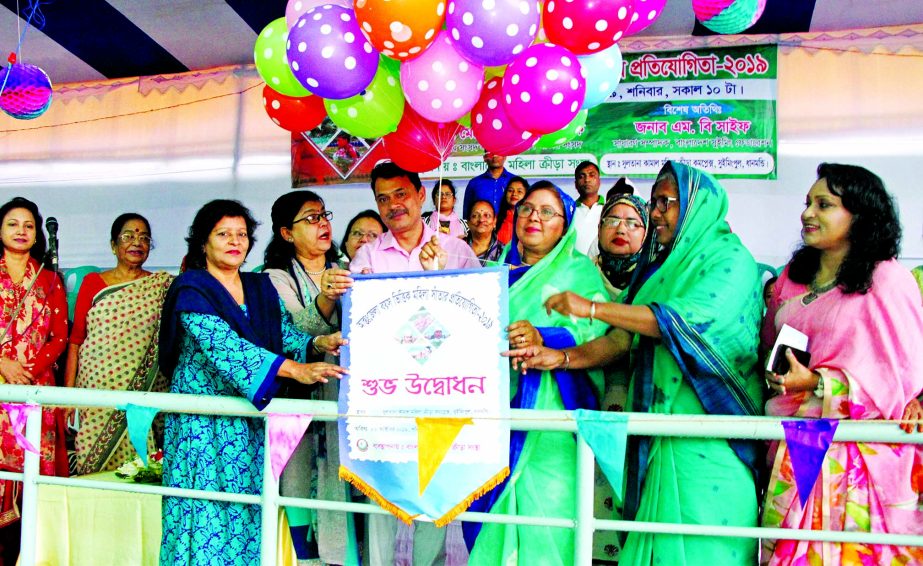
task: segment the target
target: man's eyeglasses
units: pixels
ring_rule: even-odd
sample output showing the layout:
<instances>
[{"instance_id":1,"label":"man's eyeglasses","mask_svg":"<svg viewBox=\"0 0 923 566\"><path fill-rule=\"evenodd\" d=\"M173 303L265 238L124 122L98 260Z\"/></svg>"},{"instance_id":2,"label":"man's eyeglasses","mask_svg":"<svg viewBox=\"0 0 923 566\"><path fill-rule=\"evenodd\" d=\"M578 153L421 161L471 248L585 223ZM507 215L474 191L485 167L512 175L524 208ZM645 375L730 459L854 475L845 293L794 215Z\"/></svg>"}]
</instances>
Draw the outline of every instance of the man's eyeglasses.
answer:
<instances>
[{"instance_id":1,"label":"man's eyeglasses","mask_svg":"<svg viewBox=\"0 0 923 566\"><path fill-rule=\"evenodd\" d=\"M542 222L550 221L557 216L565 217L564 215L549 207L545 207L537 208L528 203L523 203L516 207L517 212L520 217L527 218L531 217L533 212L537 212L539 217Z\"/></svg>"},{"instance_id":2,"label":"man's eyeglasses","mask_svg":"<svg viewBox=\"0 0 923 566\"><path fill-rule=\"evenodd\" d=\"M680 201L678 197L659 196L651 199L648 206L649 206L650 211L657 210L662 213L666 213L671 203Z\"/></svg>"},{"instance_id":3,"label":"man's eyeglasses","mask_svg":"<svg viewBox=\"0 0 923 566\"><path fill-rule=\"evenodd\" d=\"M146 235L140 235L130 232L124 232L118 236L118 240L123 244L128 244L136 242L142 245L152 247L153 245L153 241L151 237Z\"/></svg>"},{"instance_id":4,"label":"man's eyeglasses","mask_svg":"<svg viewBox=\"0 0 923 566\"><path fill-rule=\"evenodd\" d=\"M606 216L601 221L601 226L609 228L618 228L618 226L624 223L625 227L630 231L634 231L643 228L644 225L642 221L631 218L624 218L613 216Z\"/></svg>"},{"instance_id":5,"label":"man's eyeglasses","mask_svg":"<svg viewBox=\"0 0 923 566\"><path fill-rule=\"evenodd\" d=\"M321 213L309 214L299 219L293 221L292 224L293 226L300 222L305 222L309 224L315 224L319 223L321 219L330 220L333 215L333 211L326 211Z\"/></svg>"}]
</instances>

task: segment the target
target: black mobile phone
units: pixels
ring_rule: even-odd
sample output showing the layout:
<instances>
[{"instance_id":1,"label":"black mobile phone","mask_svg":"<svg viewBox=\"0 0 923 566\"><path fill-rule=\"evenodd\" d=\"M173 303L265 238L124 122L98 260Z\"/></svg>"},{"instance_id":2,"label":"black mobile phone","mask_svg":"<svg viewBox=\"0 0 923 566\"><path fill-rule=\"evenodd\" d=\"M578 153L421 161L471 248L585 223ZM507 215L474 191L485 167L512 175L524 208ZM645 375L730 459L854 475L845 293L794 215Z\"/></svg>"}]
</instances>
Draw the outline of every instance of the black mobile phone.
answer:
<instances>
[{"instance_id":1,"label":"black mobile phone","mask_svg":"<svg viewBox=\"0 0 923 566\"><path fill-rule=\"evenodd\" d=\"M809 352L780 344L776 351L775 356L770 367L772 372L781 375L788 373L790 369L790 364L788 359L785 354L785 349L791 349L796 359L803 365L807 367L810 361L811 355Z\"/></svg>"}]
</instances>

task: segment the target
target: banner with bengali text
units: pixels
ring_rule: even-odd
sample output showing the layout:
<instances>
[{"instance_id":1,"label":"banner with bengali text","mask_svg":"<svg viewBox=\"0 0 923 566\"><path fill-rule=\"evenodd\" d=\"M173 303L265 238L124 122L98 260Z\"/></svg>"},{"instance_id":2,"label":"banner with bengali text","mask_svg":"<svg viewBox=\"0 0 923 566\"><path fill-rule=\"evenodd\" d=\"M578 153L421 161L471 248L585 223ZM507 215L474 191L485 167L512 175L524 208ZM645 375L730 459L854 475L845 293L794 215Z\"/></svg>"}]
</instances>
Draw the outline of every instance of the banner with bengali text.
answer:
<instances>
[{"instance_id":1,"label":"banner with bengali text","mask_svg":"<svg viewBox=\"0 0 923 566\"><path fill-rule=\"evenodd\" d=\"M355 284L344 299L344 337L349 341L340 358L350 373L340 383L339 412L346 417L339 420L341 476L399 518L408 522L416 515L426 515L442 526L509 475L509 361L499 355L506 347L508 281L505 268L486 269L410 273L355 275ZM419 432L417 422L440 424ZM432 453L446 454L434 465ZM441 448L438 430L446 430Z\"/></svg>"}]
</instances>

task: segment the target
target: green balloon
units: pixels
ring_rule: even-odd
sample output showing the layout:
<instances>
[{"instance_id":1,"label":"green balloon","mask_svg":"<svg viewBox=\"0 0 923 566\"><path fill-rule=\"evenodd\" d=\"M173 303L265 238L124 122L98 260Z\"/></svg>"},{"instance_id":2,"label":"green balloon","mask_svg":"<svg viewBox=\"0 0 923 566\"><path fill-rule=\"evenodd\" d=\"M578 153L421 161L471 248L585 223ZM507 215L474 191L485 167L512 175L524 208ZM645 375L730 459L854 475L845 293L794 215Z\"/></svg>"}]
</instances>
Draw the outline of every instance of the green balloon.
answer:
<instances>
[{"instance_id":1,"label":"green balloon","mask_svg":"<svg viewBox=\"0 0 923 566\"><path fill-rule=\"evenodd\" d=\"M471 117L470 112L469 112L457 120L457 122L461 124L463 127L470 128L471 126Z\"/></svg>"},{"instance_id":2,"label":"green balloon","mask_svg":"<svg viewBox=\"0 0 923 566\"><path fill-rule=\"evenodd\" d=\"M268 86L281 94L294 97L304 97L312 95L294 76L290 67L286 52L286 45L288 38L288 31L285 18L281 17L268 24L260 33L255 43L254 50L254 61L258 73Z\"/></svg>"},{"instance_id":3,"label":"green balloon","mask_svg":"<svg viewBox=\"0 0 923 566\"><path fill-rule=\"evenodd\" d=\"M584 133L586 126L586 122L588 110L581 110L569 124L560 130L541 136L534 146L535 149L550 149L559 146L580 136Z\"/></svg>"},{"instance_id":4,"label":"green balloon","mask_svg":"<svg viewBox=\"0 0 923 566\"><path fill-rule=\"evenodd\" d=\"M364 91L352 97L340 100L325 99L324 104L330 118L338 127L355 136L365 138L378 138L395 131L402 116L405 101L399 78L399 67L381 61L371 84Z\"/></svg>"}]
</instances>

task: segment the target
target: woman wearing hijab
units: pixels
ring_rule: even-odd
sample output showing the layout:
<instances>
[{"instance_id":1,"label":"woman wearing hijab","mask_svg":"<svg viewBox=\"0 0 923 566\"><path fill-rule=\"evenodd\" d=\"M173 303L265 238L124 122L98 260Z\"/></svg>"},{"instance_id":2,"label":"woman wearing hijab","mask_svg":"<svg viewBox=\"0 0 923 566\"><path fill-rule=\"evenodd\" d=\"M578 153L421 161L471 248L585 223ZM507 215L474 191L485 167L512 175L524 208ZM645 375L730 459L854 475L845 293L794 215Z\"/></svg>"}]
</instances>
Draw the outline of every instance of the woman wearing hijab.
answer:
<instances>
[{"instance_id":1,"label":"woman wearing hijab","mask_svg":"<svg viewBox=\"0 0 923 566\"><path fill-rule=\"evenodd\" d=\"M533 347L510 352L529 368L584 368L604 366L630 351L631 375L629 402L630 411L666 414L761 415L763 385L757 370L758 333L762 311L761 288L756 262L725 221L728 203L724 189L706 172L669 161L657 176L650 202L650 228L634 278L621 303L593 303L570 292L548 298L544 306L567 316L602 320L614 327L605 337L577 347L558 350ZM753 527L757 525L757 444L746 441L697 438L633 436L629 438L624 516L628 520ZM757 559L757 541L747 538L689 536L630 532L619 558L619 566L682 565L692 564L753 565Z\"/></svg>"},{"instance_id":2,"label":"woman wearing hijab","mask_svg":"<svg viewBox=\"0 0 923 566\"><path fill-rule=\"evenodd\" d=\"M627 287L631 280L641 256L641 248L647 232L648 214L648 204L638 196L627 194L619 194L609 196L602 211L598 231L598 254L591 257L599 268L604 278L604 283L611 299L615 300Z\"/></svg>"},{"instance_id":3,"label":"woman wearing hijab","mask_svg":"<svg viewBox=\"0 0 923 566\"><path fill-rule=\"evenodd\" d=\"M517 207L513 240L500 260L511 264L509 302L511 324L508 329L510 344L517 347L545 344L558 348L577 345L602 335L606 328L601 322L564 316L544 310L543 301L549 295L566 291L578 292L594 301L605 300L606 295L597 271L590 260L575 250L576 231L571 226L575 205L571 198L548 181L535 184ZM575 503L575 485L576 442L572 434L515 431L511 435L510 478L476 501L471 510L539 516L572 517ZM572 564L574 548L573 532L567 529L515 525L464 523L465 537L471 551L470 564L507 564L511 559L521 564ZM556 410L585 408L598 409L603 382L601 371L571 371L564 367L551 371L510 372L511 407Z\"/></svg>"}]
</instances>

